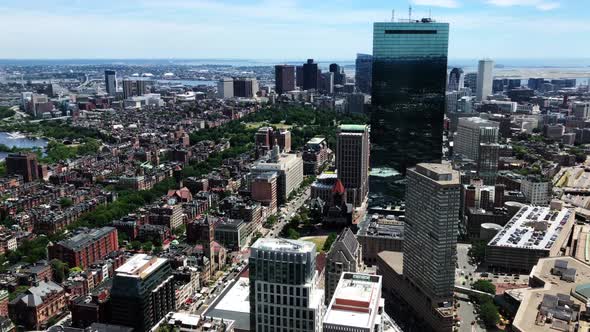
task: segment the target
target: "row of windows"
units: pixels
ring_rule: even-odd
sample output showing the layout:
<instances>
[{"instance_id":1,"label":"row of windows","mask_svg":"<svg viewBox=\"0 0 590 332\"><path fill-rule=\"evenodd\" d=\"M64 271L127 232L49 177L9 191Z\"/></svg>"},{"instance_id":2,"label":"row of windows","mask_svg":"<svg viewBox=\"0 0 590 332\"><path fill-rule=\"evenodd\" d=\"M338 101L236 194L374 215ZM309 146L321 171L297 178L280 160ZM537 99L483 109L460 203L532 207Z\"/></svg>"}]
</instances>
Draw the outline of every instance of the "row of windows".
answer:
<instances>
[{"instance_id":1,"label":"row of windows","mask_svg":"<svg viewBox=\"0 0 590 332\"><path fill-rule=\"evenodd\" d=\"M301 309L285 307L278 307L270 305L263 305L257 304L257 320L260 320L260 316L268 317L269 314L271 317L280 316L288 318L306 319L313 320L315 316L315 312L312 310Z\"/></svg>"},{"instance_id":2,"label":"row of windows","mask_svg":"<svg viewBox=\"0 0 590 332\"><path fill-rule=\"evenodd\" d=\"M296 287L284 285L279 285L263 283L257 283L256 288L257 292L273 293L280 294L300 296L307 297L308 292L307 288Z\"/></svg>"}]
</instances>

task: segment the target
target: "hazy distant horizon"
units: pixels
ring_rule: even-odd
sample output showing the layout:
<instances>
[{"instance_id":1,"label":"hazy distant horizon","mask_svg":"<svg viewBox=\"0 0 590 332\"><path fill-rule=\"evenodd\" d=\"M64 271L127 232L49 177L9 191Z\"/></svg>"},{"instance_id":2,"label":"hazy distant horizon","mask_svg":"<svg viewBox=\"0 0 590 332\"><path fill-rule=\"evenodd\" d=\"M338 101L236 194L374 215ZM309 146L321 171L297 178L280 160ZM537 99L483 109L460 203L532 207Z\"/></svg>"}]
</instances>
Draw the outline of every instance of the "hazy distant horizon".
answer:
<instances>
[{"instance_id":1,"label":"hazy distant horizon","mask_svg":"<svg viewBox=\"0 0 590 332\"><path fill-rule=\"evenodd\" d=\"M136 58L0 58L0 65L42 65L46 64L79 65L140 65L158 64L160 65L168 63L175 65L227 65L242 66L247 65L254 66L258 65L263 66L286 63L291 64L303 63L308 59L236 58L226 58L222 57L216 58L151 58L147 57L143 58ZM583 68L590 67L590 58L497 58L493 59L497 65L511 67L515 66L522 67L545 67L572 68L576 67ZM447 61L449 66L471 66L476 65L479 59L473 58L451 58ZM317 63L337 63L345 65L354 64L355 59L331 58L314 58Z\"/></svg>"}]
</instances>

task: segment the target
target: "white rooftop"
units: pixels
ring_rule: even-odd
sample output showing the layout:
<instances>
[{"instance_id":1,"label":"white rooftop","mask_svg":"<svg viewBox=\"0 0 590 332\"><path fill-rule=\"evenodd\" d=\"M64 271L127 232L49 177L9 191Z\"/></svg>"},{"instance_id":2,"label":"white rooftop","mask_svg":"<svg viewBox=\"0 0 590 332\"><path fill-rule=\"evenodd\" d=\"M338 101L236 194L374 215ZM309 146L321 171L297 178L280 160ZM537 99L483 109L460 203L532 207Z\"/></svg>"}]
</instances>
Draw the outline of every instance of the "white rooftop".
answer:
<instances>
[{"instance_id":1,"label":"white rooftop","mask_svg":"<svg viewBox=\"0 0 590 332\"><path fill-rule=\"evenodd\" d=\"M165 263L168 259L151 256L144 254L139 254L132 256L128 261L115 270L117 276L124 276L144 279L146 277Z\"/></svg>"},{"instance_id":2,"label":"white rooftop","mask_svg":"<svg viewBox=\"0 0 590 332\"><path fill-rule=\"evenodd\" d=\"M325 314L323 323L333 325L371 329L376 323L375 321L378 317L378 311L381 304L381 276L356 273L345 273L342 276L336 289L332 300L328 309Z\"/></svg>"},{"instance_id":3,"label":"white rooftop","mask_svg":"<svg viewBox=\"0 0 590 332\"><path fill-rule=\"evenodd\" d=\"M315 244L311 242L294 240L277 238L259 238L251 247L251 249L265 250L272 251L282 251L303 253L304 252L315 252Z\"/></svg>"},{"instance_id":4,"label":"white rooftop","mask_svg":"<svg viewBox=\"0 0 590 332\"><path fill-rule=\"evenodd\" d=\"M249 279L242 277L235 283L227 293L219 302L214 308L218 310L223 310L246 313L250 313L249 296Z\"/></svg>"},{"instance_id":5,"label":"white rooftop","mask_svg":"<svg viewBox=\"0 0 590 332\"><path fill-rule=\"evenodd\" d=\"M527 205L521 208L504 227L489 243L490 246L512 247L517 248L541 250L550 250L569 220L571 220L574 212L572 209L552 210L548 207L543 207Z\"/></svg>"},{"instance_id":6,"label":"white rooftop","mask_svg":"<svg viewBox=\"0 0 590 332\"><path fill-rule=\"evenodd\" d=\"M314 137L312 138L306 143L311 144L319 144L323 142L324 140L325 142L325 138L321 137Z\"/></svg>"}]
</instances>

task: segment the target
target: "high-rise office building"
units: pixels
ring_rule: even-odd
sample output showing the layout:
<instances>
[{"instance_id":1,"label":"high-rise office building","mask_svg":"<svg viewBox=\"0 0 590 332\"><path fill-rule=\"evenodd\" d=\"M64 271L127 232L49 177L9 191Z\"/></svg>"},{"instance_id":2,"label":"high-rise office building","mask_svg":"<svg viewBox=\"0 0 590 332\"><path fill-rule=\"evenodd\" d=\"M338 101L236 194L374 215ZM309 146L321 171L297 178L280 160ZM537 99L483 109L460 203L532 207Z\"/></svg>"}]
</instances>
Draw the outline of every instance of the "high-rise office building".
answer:
<instances>
[{"instance_id":1,"label":"high-rise office building","mask_svg":"<svg viewBox=\"0 0 590 332\"><path fill-rule=\"evenodd\" d=\"M338 236L327 255L325 273L325 294L324 299L326 305L329 305L332 300L333 295L339 282L341 277L344 272L360 272L362 269L362 249L354 234L349 228L345 228Z\"/></svg>"},{"instance_id":2,"label":"high-rise office building","mask_svg":"<svg viewBox=\"0 0 590 332\"><path fill-rule=\"evenodd\" d=\"M341 66L335 63L331 64L330 63L329 70L330 72L334 74L334 84L337 85L344 85L346 82L346 76Z\"/></svg>"},{"instance_id":3,"label":"high-rise office building","mask_svg":"<svg viewBox=\"0 0 590 332\"><path fill-rule=\"evenodd\" d=\"M329 304L323 322L323 332L376 332L383 331L383 310L384 300L381 296L382 288L382 276L359 273L344 273L335 290L334 297Z\"/></svg>"},{"instance_id":4,"label":"high-rise office building","mask_svg":"<svg viewBox=\"0 0 590 332\"><path fill-rule=\"evenodd\" d=\"M465 74L465 78L464 81L465 87L471 88L470 89L472 94L473 93L474 94L477 90L478 73L472 72L473 73L469 73Z\"/></svg>"},{"instance_id":5,"label":"high-rise office building","mask_svg":"<svg viewBox=\"0 0 590 332\"><path fill-rule=\"evenodd\" d=\"M275 65L275 88L276 92L280 95L286 92L290 91L295 90L295 67L291 65Z\"/></svg>"},{"instance_id":6,"label":"high-rise office building","mask_svg":"<svg viewBox=\"0 0 590 332\"><path fill-rule=\"evenodd\" d=\"M307 90L318 89L318 83L320 75L319 74L318 64L312 59L308 59L307 62L303 66L303 90Z\"/></svg>"},{"instance_id":7,"label":"high-rise office building","mask_svg":"<svg viewBox=\"0 0 590 332\"><path fill-rule=\"evenodd\" d=\"M166 259L144 254L138 254L129 259L125 264L116 269L111 291L111 317L109 323L132 327L139 332L148 331L168 313L175 310L175 296L174 279L169 261Z\"/></svg>"},{"instance_id":8,"label":"high-rise office building","mask_svg":"<svg viewBox=\"0 0 590 332\"><path fill-rule=\"evenodd\" d=\"M366 95L362 93L354 93L350 94L345 95L345 112L348 113L364 113L365 111L365 102L366 98L365 97Z\"/></svg>"},{"instance_id":9,"label":"high-rise office building","mask_svg":"<svg viewBox=\"0 0 590 332\"><path fill-rule=\"evenodd\" d=\"M372 149L371 156L372 173L371 194L375 201L388 200L402 195L403 190L399 190L400 185L396 183L396 175L405 174L407 168L414 167L417 163L439 161L442 157L442 144L443 122L445 110L445 95L447 76L447 61L449 30L449 23L437 23L429 19L423 19L415 22L379 22L374 24L373 47L371 134Z\"/></svg>"},{"instance_id":10,"label":"high-rise office building","mask_svg":"<svg viewBox=\"0 0 590 332\"><path fill-rule=\"evenodd\" d=\"M310 242L271 238L261 238L252 245L249 259L250 313L250 331L303 331L317 332L321 331L323 299L323 291L317 287L318 274L316 270L315 245Z\"/></svg>"},{"instance_id":11,"label":"high-rise office building","mask_svg":"<svg viewBox=\"0 0 590 332\"><path fill-rule=\"evenodd\" d=\"M238 78L233 80L233 96L236 97L247 98L251 98L255 97L258 90L258 81L254 78Z\"/></svg>"},{"instance_id":12,"label":"high-rise office building","mask_svg":"<svg viewBox=\"0 0 590 332\"><path fill-rule=\"evenodd\" d=\"M433 306L446 306L452 302L455 272L456 242L460 204L460 183L459 172L452 170L451 165L437 164L418 164L415 168L408 171L406 199L406 216L404 230L403 257L403 273L409 280L429 298Z\"/></svg>"},{"instance_id":13,"label":"high-rise office building","mask_svg":"<svg viewBox=\"0 0 590 332\"><path fill-rule=\"evenodd\" d=\"M138 78L132 79L128 78L123 80L123 97L126 99L135 96L141 96L145 94L149 84L152 83L146 79Z\"/></svg>"},{"instance_id":14,"label":"high-rise office building","mask_svg":"<svg viewBox=\"0 0 590 332\"><path fill-rule=\"evenodd\" d=\"M112 70L105 70L105 84L106 90L108 95L112 95L110 96L116 95L117 90L117 86L116 71Z\"/></svg>"},{"instance_id":15,"label":"high-rise office building","mask_svg":"<svg viewBox=\"0 0 590 332\"><path fill-rule=\"evenodd\" d=\"M495 184L495 182L498 170L500 145L496 143L480 143L479 148L477 163L477 173L479 177L483 180L485 185L491 185Z\"/></svg>"},{"instance_id":16,"label":"high-rise office building","mask_svg":"<svg viewBox=\"0 0 590 332\"><path fill-rule=\"evenodd\" d=\"M279 153L279 145L274 145L269 156L265 156L256 161L250 168L251 173L254 177L261 173L275 172L278 174L277 185L277 196L278 204L283 204L287 202L290 194L300 186L303 180L303 160L301 156L294 154Z\"/></svg>"},{"instance_id":17,"label":"high-rise office building","mask_svg":"<svg viewBox=\"0 0 590 332\"><path fill-rule=\"evenodd\" d=\"M461 90L464 86L464 73L462 69L460 68L453 68L450 73L449 75L449 79L447 89L450 91L457 91Z\"/></svg>"},{"instance_id":18,"label":"high-rise office building","mask_svg":"<svg viewBox=\"0 0 590 332\"><path fill-rule=\"evenodd\" d=\"M576 119L583 120L587 120L590 116L590 103L588 102L574 102L573 105L573 114Z\"/></svg>"},{"instance_id":19,"label":"high-rise office building","mask_svg":"<svg viewBox=\"0 0 590 332\"><path fill-rule=\"evenodd\" d=\"M355 65L355 84L358 91L367 94L371 94L372 78L373 56L365 54L357 54Z\"/></svg>"},{"instance_id":20,"label":"high-rise office building","mask_svg":"<svg viewBox=\"0 0 590 332\"><path fill-rule=\"evenodd\" d=\"M232 78L224 78L220 80L219 80L217 84L217 93L218 97L222 99L227 98L233 98L234 96L234 83Z\"/></svg>"},{"instance_id":21,"label":"high-rise office building","mask_svg":"<svg viewBox=\"0 0 590 332\"><path fill-rule=\"evenodd\" d=\"M330 94L334 93L335 75L335 73L331 72L320 73L320 79L319 90L324 93L329 94Z\"/></svg>"},{"instance_id":22,"label":"high-rise office building","mask_svg":"<svg viewBox=\"0 0 590 332\"><path fill-rule=\"evenodd\" d=\"M478 71L476 97L478 101L486 100L488 96L492 94L493 90L493 74L494 62L489 59L479 60Z\"/></svg>"},{"instance_id":23,"label":"high-rise office building","mask_svg":"<svg viewBox=\"0 0 590 332\"><path fill-rule=\"evenodd\" d=\"M296 66L296 86L300 88L303 88L304 80L304 72L302 64L301 66Z\"/></svg>"},{"instance_id":24,"label":"high-rise office building","mask_svg":"<svg viewBox=\"0 0 590 332\"><path fill-rule=\"evenodd\" d=\"M135 89L134 85L134 81L129 79L125 79L122 81L123 89L123 95L124 99L126 99L135 95L134 93Z\"/></svg>"},{"instance_id":25,"label":"high-rise office building","mask_svg":"<svg viewBox=\"0 0 590 332\"><path fill-rule=\"evenodd\" d=\"M338 127L336 147L336 165L338 177L344 186L347 192L347 201L357 207L362 205L367 198L369 186L369 164L370 146L369 139L370 131L368 125L342 125Z\"/></svg>"},{"instance_id":26,"label":"high-rise office building","mask_svg":"<svg viewBox=\"0 0 590 332\"><path fill-rule=\"evenodd\" d=\"M485 143L498 143L499 127L499 123L478 117L464 117L458 119L457 131L453 143L453 155L461 155L472 160L477 161L479 154L480 144Z\"/></svg>"},{"instance_id":27,"label":"high-rise office building","mask_svg":"<svg viewBox=\"0 0 590 332\"><path fill-rule=\"evenodd\" d=\"M39 178L39 170L38 165L37 158L36 154L32 153L15 153L9 154L6 158L6 168L7 174L15 174L23 176L23 182L31 182Z\"/></svg>"}]
</instances>

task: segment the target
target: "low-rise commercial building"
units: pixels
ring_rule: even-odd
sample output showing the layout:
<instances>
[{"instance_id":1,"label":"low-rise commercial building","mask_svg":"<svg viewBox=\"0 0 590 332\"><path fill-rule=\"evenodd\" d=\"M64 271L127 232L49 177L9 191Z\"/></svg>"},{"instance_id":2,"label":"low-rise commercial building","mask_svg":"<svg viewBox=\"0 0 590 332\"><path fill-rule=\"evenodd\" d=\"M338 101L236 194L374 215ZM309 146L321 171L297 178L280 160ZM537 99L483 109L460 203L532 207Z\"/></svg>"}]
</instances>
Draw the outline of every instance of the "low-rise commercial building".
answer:
<instances>
[{"instance_id":1,"label":"low-rise commercial building","mask_svg":"<svg viewBox=\"0 0 590 332\"><path fill-rule=\"evenodd\" d=\"M564 208L558 209L553 209L549 207L525 206L520 209L517 214L512 217L504 227L488 244L486 250L486 262L489 268L500 270L529 272L537 263L540 258L557 256L567 242L574 223L575 215L573 209Z\"/></svg>"},{"instance_id":2,"label":"low-rise commercial building","mask_svg":"<svg viewBox=\"0 0 590 332\"><path fill-rule=\"evenodd\" d=\"M513 331L524 332L533 331L537 332L562 331L574 331L576 324L580 319L580 313L588 309L587 304L590 297L590 266L571 257L552 257L540 259L531 272L529 282L529 288L519 290L520 295L516 301L520 302L512 324ZM583 323L588 328L588 322Z\"/></svg>"},{"instance_id":3,"label":"low-rise commercial building","mask_svg":"<svg viewBox=\"0 0 590 332\"><path fill-rule=\"evenodd\" d=\"M367 215L363 221L358 225L357 240L361 245L363 252L362 256L364 263L371 266L377 263L378 254L383 251L393 251L400 252L403 250L404 232L404 221L403 211L392 210L385 214L376 213Z\"/></svg>"},{"instance_id":4,"label":"low-rise commercial building","mask_svg":"<svg viewBox=\"0 0 590 332\"><path fill-rule=\"evenodd\" d=\"M384 300L381 296L382 286L382 277L377 275L371 275L359 273L347 273L343 273L324 317L323 324L323 332L365 332L380 331L383 329L382 322L382 316L384 304Z\"/></svg>"}]
</instances>

